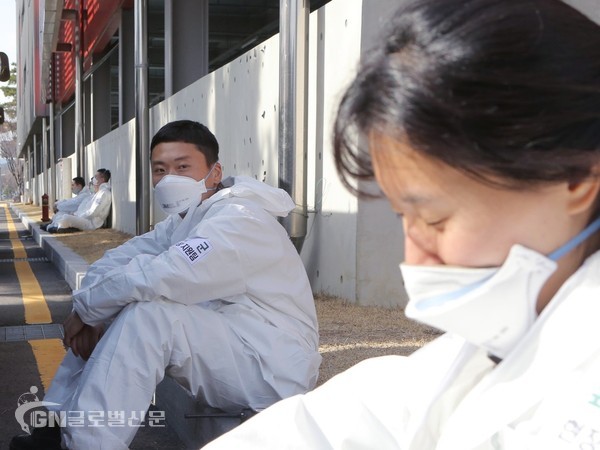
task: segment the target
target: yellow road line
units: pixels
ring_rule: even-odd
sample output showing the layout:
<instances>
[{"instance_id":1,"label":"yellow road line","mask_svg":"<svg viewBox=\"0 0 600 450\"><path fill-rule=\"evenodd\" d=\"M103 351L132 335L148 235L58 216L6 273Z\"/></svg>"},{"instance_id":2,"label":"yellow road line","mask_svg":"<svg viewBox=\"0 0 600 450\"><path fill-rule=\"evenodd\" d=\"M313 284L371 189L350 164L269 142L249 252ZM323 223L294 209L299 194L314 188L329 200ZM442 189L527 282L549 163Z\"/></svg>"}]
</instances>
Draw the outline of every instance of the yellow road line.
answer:
<instances>
[{"instance_id":1,"label":"yellow road line","mask_svg":"<svg viewBox=\"0 0 600 450\"><path fill-rule=\"evenodd\" d=\"M32 340L28 341L34 353L40 376L45 391L47 391L59 365L63 358L66 352L60 339L46 339L44 340Z\"/></svg>"},{"instance_id":2,"label":"yellow road line","mask_svg":"<svg viewBox=\"0 0 600 450\"><path fill-rule=\"evenodd\" d=\"M31 268L30 264L26 261L15 261L15 268L21 288L22 296L25 309L25 322L28 324L36 324L51 323L52 321L50 312L41 288ZM15 225L11 217L7 206L5 205L5 212L10 239L15 259L22 258L27 258L27 254L23 245L19 238Z\"/></svg>"},{"instance_id":3,"label":"yellow road line","mask_svg":"<svg viewBox=\"0 0 600 450\"><path fill-rule=\"evenodd\" d=\"M52 319L48 306L39 283L27 261L14 261L15 269L20 286L25 310L25 323L30 324L52 323ZM33 340L27 341L32 348L44 390L47 390L65 353L61 340L57 339L48 339L46 340ZM3 204L14 258L28 258L25 249L20 240L14 223L7 206Z\"/></svg>"}]
</instances>

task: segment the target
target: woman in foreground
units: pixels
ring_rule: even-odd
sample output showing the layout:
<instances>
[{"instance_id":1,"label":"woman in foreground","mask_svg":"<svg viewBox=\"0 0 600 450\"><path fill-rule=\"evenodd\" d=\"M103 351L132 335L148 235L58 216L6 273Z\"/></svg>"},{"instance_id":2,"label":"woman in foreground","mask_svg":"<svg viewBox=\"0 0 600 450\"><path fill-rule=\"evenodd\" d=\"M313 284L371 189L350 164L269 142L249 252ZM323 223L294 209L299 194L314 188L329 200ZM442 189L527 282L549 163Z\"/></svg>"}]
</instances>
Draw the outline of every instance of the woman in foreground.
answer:
<instances>
[{"instance_id":1,"label":"woman in foreground","mask_svg":"<svg viewBox=\"0 0 600 450\"><path fill-rule=\"evenodd\" d=\"M364 361L308 394L281 401L212 443L206 448L392 449L599 449L600 445L600 27L560 0L418 0L407 2L392 20L385 38L364 63L342 101L336 121L334 142L336 163L345 184L356 191L357 182L375 178L394 210L403 216L405 247L401 271L409 297L406 315L447 332L407 358L385 357Z\"/></svg>"}]
</instances>

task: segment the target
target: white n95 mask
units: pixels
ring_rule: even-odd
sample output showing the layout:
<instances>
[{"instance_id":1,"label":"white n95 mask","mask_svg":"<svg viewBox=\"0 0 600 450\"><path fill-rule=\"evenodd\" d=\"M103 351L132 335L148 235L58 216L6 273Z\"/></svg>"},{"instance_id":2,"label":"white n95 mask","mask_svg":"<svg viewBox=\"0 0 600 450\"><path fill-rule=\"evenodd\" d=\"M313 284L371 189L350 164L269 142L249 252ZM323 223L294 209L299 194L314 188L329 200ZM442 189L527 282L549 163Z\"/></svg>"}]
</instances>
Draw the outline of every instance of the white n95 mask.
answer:
<instances>
[{"instance_id":1,"label":"white n95 mask","mask_svg":"<svg viewBox=\"0 0 600 450\"><path fill-rule=\"evenodd\" d=\"M157 184L154 189L155 197L158 202L161 209L168 214L174 214L183 212L189 209L193 202L200 202L201 195L207 192L204 179L197 181L190 177L174 175L165 175Z\"/></svg>"},{"instance_id":2,"label":"white n95 mask","mask_svg":"<svg viewBox=\"0 0 600 450\"><path fill-rule=\"evenodd\" d=\"M409 300L406 310L407 316L436 328L459 335L471 343L485 349L496 357L504 358L529 329L537 317L536 304L541 288L558 267L556 261L600 229L600 219L597 219L579 234L558 249L546 256L520 245L513 245L503 265L495 268L467 268L443 266L421 266L404 264L400 266Z\"/></svg>"},{"instance_id":3,"label":"white n95 mask","mask_svg":"<svg viewBox=\"0 0 600 450\"><path fill-rule=\"evenodd\" d=\"M194 205L194 202L201 203L201 196L209 190L215 190L216 188L207 189L205 185L205 181L210 175L216 164L216 162L211 168L208 174L202 179L198 181L190 177L175 175L166 175L158 182L154 188L155 197L160 207L165 213L170 214L182 213Z\"/></svg>"}]
</instances>

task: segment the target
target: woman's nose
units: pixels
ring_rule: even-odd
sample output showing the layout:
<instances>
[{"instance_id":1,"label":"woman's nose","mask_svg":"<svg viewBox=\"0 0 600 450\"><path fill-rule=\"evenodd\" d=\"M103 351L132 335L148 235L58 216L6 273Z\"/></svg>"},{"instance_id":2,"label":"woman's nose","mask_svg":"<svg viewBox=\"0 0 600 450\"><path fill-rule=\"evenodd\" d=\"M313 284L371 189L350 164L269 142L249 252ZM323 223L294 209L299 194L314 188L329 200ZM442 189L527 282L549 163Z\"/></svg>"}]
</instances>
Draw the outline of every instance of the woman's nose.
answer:
<instances>
[{"instance_id":1,"label":"woman's nose","mask_svg":"<svg viewBox=\"0 0 600 450\"><path fill-rule=\"evenodd\" d=\"M406 263L417 265L436 265L443 264L442 260L439 256L437 250L437 243L435 237L431 234L412 226L407 227L405 223L405 239L404 243L405 257L404 259Z\"/></svg>"}]
</instances>

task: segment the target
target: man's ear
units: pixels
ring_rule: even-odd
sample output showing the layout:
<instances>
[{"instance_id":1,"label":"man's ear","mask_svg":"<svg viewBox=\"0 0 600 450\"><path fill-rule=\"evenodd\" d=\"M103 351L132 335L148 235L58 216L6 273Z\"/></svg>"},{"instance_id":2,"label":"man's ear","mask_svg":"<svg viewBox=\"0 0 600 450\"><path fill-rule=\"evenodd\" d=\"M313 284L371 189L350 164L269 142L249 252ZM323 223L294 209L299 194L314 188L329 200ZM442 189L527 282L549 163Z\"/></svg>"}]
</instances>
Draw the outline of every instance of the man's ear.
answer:
<instances>
[{"instance_id":1,"label":"man's ear","mask_svg":"<svg viewBox=\"0 0 600 450\"><path fill-rule=\"evenodd\" d=\"M598 195L600 191L600 164L594 165L594 167L589 177L584 180L568 183L569 199L568 210L570 214L574 215L586 212L594 208L597 203Z\"/></svg>"},{"instance_id":2,"label":"man's ear","mask_svg":"<svg viewBox=\"0 0 600 450\"><path fill-rule=\"evenodd\" d=\"M221 162L216 162L212 170L211 177L212 178L214 182L214 186L212 187L215 187L221 182L222 178L222 167L220 163Z\"/></svg>"}]
</instances>

